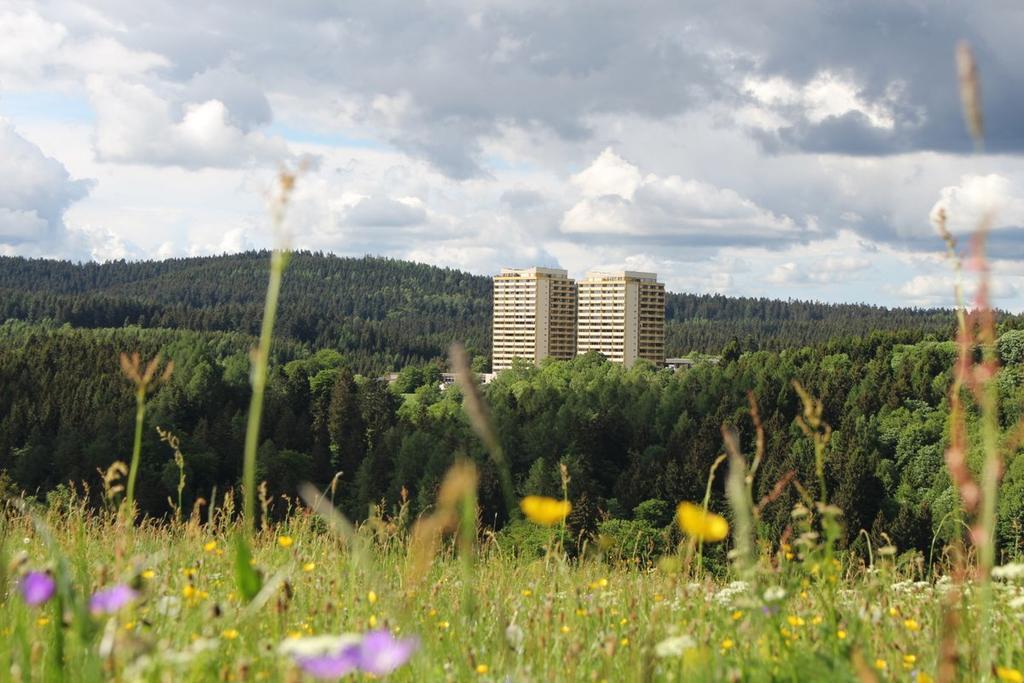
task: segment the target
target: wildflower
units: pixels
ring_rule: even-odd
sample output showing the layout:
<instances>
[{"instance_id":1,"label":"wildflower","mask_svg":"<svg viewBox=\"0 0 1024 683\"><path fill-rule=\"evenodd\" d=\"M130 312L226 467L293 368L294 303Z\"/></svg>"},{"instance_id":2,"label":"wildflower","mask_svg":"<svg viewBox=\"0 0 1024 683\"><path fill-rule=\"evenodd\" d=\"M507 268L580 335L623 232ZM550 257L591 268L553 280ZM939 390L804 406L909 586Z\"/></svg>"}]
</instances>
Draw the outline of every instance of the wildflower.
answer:
<instances>
[{"instance_id":1,"label":"wildflower","mask_svg":"<svg viewBox=\"0 0 1024 683\"><path fill-rule=\"evenodd\" d=\"M283 548L289 548L293 545L294 541L292 537L285 535L283 535L278 537L277 541L279 546Z\"/></svg>"},{"instance_id":2,"label":"wildflower","mask_svg":"<svg viewBox=\"0 0 1024 683\"><path fill-rule=\"evenodd\" d=\"M97 592L91 597L89 605L90 611L94 614L111 614L118 611L137 597L137 593L126 585L117 585L108 589Z\"/></svg>"},{"instance_id":3,"label":"wildflower","mask_svg":"<svg viewBox=\"0 0 1024 683\"><path fill-rule=\"evenodd\" d=\"M155 578L155 571L151 569L147 569L141 573L141 577L146 580L151 580Z\"/></svg>"},{"instance_id":4,"label":"wildflower","mask_svg":"<svg viewBox=\"0 0 1024 683\"><path fill-rule=\"evenodd\" d=\"M307 562L302 567L303 571L308 573L314 571L317 565L313 562Z\"/></svg>"},{"instance_id":5,"label":"wildflower","mask_svg":"<svg viewBox=\"0 0 1024 683\"><path fill-rule=\"evenodd\" d=\"M43 627L49 624L51 620L47 617L39 617L36 622L38 627Z\"/></svg>"},{"instance_id":6,"label":"wildflower","mask_svg":"<svg viewBox=\"0 0 1024 683\"><path fill-rule=\"evenodd\" d=\"M523 589L520 594L524 597L529 597L532 595L532 591L529 589Z\"/></svg>"},{"instance_id":7,"label":"wildflower","mask_svg":"<svg viewBox=\"0 0 1024 683\"><path fill-rule=\"evenodd\" d=\"M377 594L371 590L368 594L367 598L369 603L372 605L376 603L378 599Z\"/></svg>"},{"instance_id":8,"label":"wildflower","mask_svg":"<svg viewBox=\"0 0 1024 683\"><path fill-rule=\"evenodd\" d=\"M905 669L908 670L912 669L917 660L916 656L913 654L904 654L902 660L903 658L903 664Z\"/></svg>"},{"instance_id":9,"label":"wildflower","mask_svg":"<svg viewBox=\"0 0 1024 683\"><path fill-rule=\"evenodd\" d=\"M523 513L530 521L543 526L551 526L561 522L567 517L571 510L571 504L566 500L562 500L541 496L527 496L521 500L520 506Z\"/></svg>"},{"instance_id":10,"label":"wildflower","mask_svg":"<svg viewBox=\"0 0 1024 683\"><path fill-rule=\"evenodd\" d=\"M996 567L991 570L991 574L992 578L1010 580L1024 578L1024 563L1013 563Z\"/></svg>"},{"instance_id":11,"label":"wildflower","mask_svg":"<svg viewBox=\"0 0 1024 683\"><path fill-rule=\"evenodd\" d=\"M996 671L997 678L1002 681L1006 681L1010 683L1024 683L1024 674L1020 671L1013 668L997 666Z\"/></svg>"},{"instance_id":12,"label":"wildflower","mask_svg":"<svg viewBox=\"0 0 1024 683\"><path fill-rule=\"evenodd\" d=\"M794 627L798 627L802 626L806 623L803 618L797 615L791 615L786 618L789 624Z\"/></svg>"},{"instance_id":13,"label":"wildflower","mask_svg":"<svg viewBox=\"0 0 1024 683\"><path fill-rule=\"evenodd\" d=\"M55 592L56 586L54 579L47 573L43 572L34 571L26 573L21 582L21 592L25 603L31 606L36 606L44 603L51 599Z\"/></svg>"},{"instance_id":14,"label":"wildflower","mask_svg":"<svg viewBox=\"0 0 1024 683\"><path fill-rule=\"evenodd\" d=\"M221 635L224 639L229 640L234 640L238 638L239 634L237 630L233 628L229 628L222 631Z\"/></svg>"},{"instance_id":15,"label":"wildflower","mask_svg":"<svg viewBox=\"0 0 1024 683\"><path fill-rule=\"evenodd\" d=\"M211 540L204 544L203 548L205 552L210 553L214 552L217 548L217 540Z\"/></svg>"},{"instance_id":16,"label":"wildflower","mask_svg":"<svg viewBox=\"0 0 1024 683\"><path fill-rule=\"evenodd\" d=\"M763 594L763 597L766 602L775 602L783 600L786 596L786 590L780 586L773 586L766 589Z\"/></svg>"},{"instance_id":17,"label":"wildflower","mask_svg":"<svg viewBox=\"0 0 1024 683\"><path fill-rule=\"evenodd\" d=\"M185 585L182 590L182 595L187 599L193 598L196 593L196 589L191 585Z\"/></svg>"},{"instance_id":18,"label":"wildflower","mask_svg":"<svg viewBox=\"0 0 1024 683\"><path fill-rule=\"evenodd\" d=\"M489 668L487 664L481 663L475 667L476 674L482 675L489 673Z\"/></svg>"},{"instance_id":19,"label":"wildflower","mask_svg":"<svg viewBox=\"0 0 1024 683\"><path fill-rule=\"evenodd\" d=\"M883 659L877 658L874 663L875 668L879 670L885 670L887 667L887 662Z\"/></svg>"},{"instance_id":20,"label":"wildflower","mask_svg":"<svg viewBox=\"0 0 1024 683\"><path fill-rule=\"evenodd\" d=\"M914 632L920 630L920 625L916 620L912 618L907 618L903 623L905 628L910 631Z\"/></svg>"},{"instance_id":21,"label":"wildflower","mask_svg":"<svg viewBox=\"0 0 1024 683\"><path fill-rule=\"evenodd\" d=\"M722 652L726 651L734 647L734 642L731 638L727 638L722 641L721 646Z\"/></svg>"},{"instance_id":22,"label":"wildflower","mask_svg":"<svg viewBox=\"0 0 1024 683\"><path fill-rule=\"evenodd\" d=\"M700 506L687 502L683 502L678 505L676 516L677 522L681 529L690 537L706 542L717 542L725 539L728 534L729 526L725 518L705 510Z\"/></svg>"},{"instance_id":23,"label":"wildflower","mask_svg":"<svg viewBox=\"0 0 1024 683\"><path fill-rule=\"evenodd\" d=\"M655 647L655 653L657 657L664 658L678 656L682 656L686 651L696 647L696 642L689 635L681 635L674 637L668 638L657 643Z\"/></svg>"},{"instance_id":24,"label":"wildflower","mask_svg":"<svg viewBox=\"0 0 1024 683\"><path fill-rule=\"evenodd\" d=\"M522 628L516 624L512 623L506 628L505 633L506 641L511 649L517 652L521 652L525 638L525 634Z\"/></svg>"},{"instance_id":25,"label":"wildflower","mask_svg":"<svg viewBox=\"0 0 1024 683\"><path fill-rule=\"evenodd\" d=\"M594 581L589 584L589 588L592 590L596 590L598 589L607 587L609 582L607 578L601 578Z\"/></svg>"},{"instance_id":26,"label":"wildflower","mask_svg":"<svg viewBox=\"0 0 1024 683\"><path fill-rule=\"evenodd\" d=\"M623 637L620 641L620 646L624 647L628 646L630 641L628 637Z\"/></svg>"},{"instance_id":27,"label":"wildflower","mask_svg":"<svg viewBox=\"0 0 1024 683\"><path fill-rule=\"evenodd\" d=\"M368 620L369 626L374 629L377 625L378 621L376 615L371 615Z\"/></svg>"},{"instance_id":28,"label":"wildflower","mask_svg":"<svg viewBox=\"0 0 1024 683\"><path fill-rule=\"evenodd\" d=\"M742 619L744 614L741 610L736 610L732 613L731 617L733 621L738 621Z\"/></svg>"},{"instance_id":29,"label":"wildflower","mask_svg":"<svg viewBox=\"0 0 1024 683\"><path fill-rule=\"evenodd\" d=\"M838 630L836 635L839 640L845 640L847 636L847 632L845 630L839 629L841 630Z\"/></svg>"},{"instance_id":30,"label":"wildflower","mask_svg":"<svg viewBox=\"0 0 1024 683\"><path fill-rule=\"evenodd\" d=\"M561 626L560 630L563 634L568 633L572 630L571 629L568 625L565 625Z\"/></svg>"},{"instance_id":31,"label":"wildflower","mask_svg":"<svg viewBox=\"0 0 1024 683\"><path fill-rule=\"evenodd\" d=\"M338 678L356 670L376 676L384 676L402 666L419 646L418 640L414 638L396 639L385 629L369 632L356 642L320 654L296 656L296 662L306 673L319 678Z\"/></svg>"}]
</instances>

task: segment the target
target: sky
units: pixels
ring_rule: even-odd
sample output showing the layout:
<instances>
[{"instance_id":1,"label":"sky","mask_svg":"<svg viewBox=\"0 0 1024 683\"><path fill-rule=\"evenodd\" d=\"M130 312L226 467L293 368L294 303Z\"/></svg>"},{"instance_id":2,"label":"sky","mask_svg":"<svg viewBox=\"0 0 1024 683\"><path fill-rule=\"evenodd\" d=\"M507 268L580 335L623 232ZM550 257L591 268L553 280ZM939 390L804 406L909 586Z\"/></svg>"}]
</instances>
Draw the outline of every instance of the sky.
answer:
<instances>
[{"instance_id":1,"label":"sky","mask_svg":"<svg viewBox=\"0 0 1024 683\"><path fill-rule=\"evenodd\" d=\"M985 215L993 215L990 248L995 304L1024 311L1024 2L1007 1L842 0L702 1L507 0L195 2L191 0L0 1L0 254L84 260L164 258L225 253L280 245L350 255L383 255L490 274L502 267L557 266L579 277L592 268L655 271L672 291L917 306L951 306L954 280L931 218L942 207L961 243ZM959 39L972 44L980 74L987 141L979 153L964 130L953 53ZM282 231L271 229L267 201L279 169L303 167Z\"/></svg>"}]
</instances>

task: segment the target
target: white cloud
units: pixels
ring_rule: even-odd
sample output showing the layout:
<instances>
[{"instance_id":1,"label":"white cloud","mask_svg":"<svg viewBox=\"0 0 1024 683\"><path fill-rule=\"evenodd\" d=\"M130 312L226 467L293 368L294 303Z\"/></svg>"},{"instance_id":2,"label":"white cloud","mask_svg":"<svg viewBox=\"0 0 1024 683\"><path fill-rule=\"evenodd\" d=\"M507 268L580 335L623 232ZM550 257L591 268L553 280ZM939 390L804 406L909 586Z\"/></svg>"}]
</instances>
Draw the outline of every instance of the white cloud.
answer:
<instances>
[{"instance_id":1,"label":"white cloud","mask_svg":"<svg viewBox=\"0 0 1024 683\"><path fill-rule=\"evenodd\" d=\"M822 70L804 84L798 84L781 76L762 78L751 76L744 80L742 88L764 108L748 110L744 115L749 122L767 128L778 128L786 118L786 110L794 111L812 123L820 123L830 117L836 117L853 112L861 113L872 126L882 129L893 129L895 122L892 106L900 100L904 87L897 80L890 84L883 98L870 101L865 98L860 87L848 76L844 76L828 70Z\"/></svg>"},{"instance_id":2,"label":"white cloud","mask_svg":"<svg viewBox=\"0 0 1024 683\"><path fill-rule=\"evenodd\" d=\"M959 184L940 189L940 197L932 207L930 214L933 223L937 220L940 210L945 213L947 227L953 234L964 234L972 232L984 223L989 223L989 229L1013 227L1019 228L1024 227L1024 193L1007 177L994 173L985 175L966 175L961 177Z\"/></svg>"},{"instance_id":3,"label":"white cloud","mask_svg":"<svg viewBox=\"0 0 1024 683\"><path fill-rule=\"evenodd\" d=\"M47 156L36 146L17 133L9 123L0 118L0 175L4 180L0 185L0 249L5 253L20 253L39 256L64 253L68 246L64 214L70 205L87 195L91 184L88 180L73 180L66 168L57 160Z\"/></svg>"},{"instance_id":4,"label":"white cloud","mask_svg":"<svg viewBox=\"0 0 1024 683\"><path fill-rule=\"evenodd\" d=\"M672 175L663 178L653 173L642 176L637 167L607 149L586 169L572 178L583 197L565 213L561 229L567 233L595 233L642 236L687 237L711 243L727 243L739 241L768 241L792 239L800 235L800 228L786 216L777 216L729 188L720 188L705 182Z\"/></svg>"},{"instance_id":5,"label":"white cloud","mask_svg":"<svg viewBox=\"0 0 1024 683\"><path fill-rule=\"evenodd\" d=\"M120 75L140 74L171 64L164 56L147 50L132 50L112 36L76 36L62 23L48 20L32 9L19 12L0 10L0 82L6 87L37 87L41 79L73 82L91 74Z\"/></svg>"},{"instance_id":6,"label":"white cloud","mask_svg":"<svg viewBox=\"0 0 1024 683\"><path fill-rule=\"evenodd\" d=\"M105 161L179 166L191 169L207 167L234 167L260 163L275 165L292 158L287 146L282 139L268 136L259 131L247 132L232 123L230 113L224 103L217 99L182 103L180 113L175 113L170 103L145 85L116 79L92 77L88 81L91 99L98 116L95 138L96 156Z\"/></svg>"}]
</instances>

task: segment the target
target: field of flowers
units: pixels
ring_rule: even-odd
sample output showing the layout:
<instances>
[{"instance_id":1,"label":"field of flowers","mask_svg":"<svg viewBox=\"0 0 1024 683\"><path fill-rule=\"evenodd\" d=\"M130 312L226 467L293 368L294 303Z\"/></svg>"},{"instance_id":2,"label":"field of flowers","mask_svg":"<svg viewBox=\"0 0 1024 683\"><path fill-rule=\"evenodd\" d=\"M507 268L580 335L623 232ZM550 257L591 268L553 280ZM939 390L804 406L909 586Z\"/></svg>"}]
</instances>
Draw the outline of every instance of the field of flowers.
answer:
<instances>
[{"instance_id":1,"label":"field of flowers","mask_svg":"<svg viewBox=\"0 0 1024 683\"><path fill-rule=\"evenodd\" d=\"M422 556L422 526L409 533L393 520L372 520L349 535L331 527L332 521L301 507L282 525L258 531L247 545L225 514L200 523L148 524L127 529L116 513L91 513L83 503L49 513L8 507L2 521L3 594L0 603L0 680L284 680L388 675L395 680L630 681L653 680L1021 680L1024 666L1024 564L994 569L995 610L987 627L978 623L977 587L930 574L920 562L903 563L883 548L870 566L832 552L810 532L759 557L743 578L719 579L699 574L692 554L701 541L717 541L728 525L718 516L678 515L688 537L677 555L649 568L608 564L598 555L570 561L557 551L558 510L536 511L536 501L527 516L551 527L552 553L535 559L512 557L492 539L461 546L461 536L443 537ZM797 508L809 526L811 513Z\"/></svg>"}]
</instances>

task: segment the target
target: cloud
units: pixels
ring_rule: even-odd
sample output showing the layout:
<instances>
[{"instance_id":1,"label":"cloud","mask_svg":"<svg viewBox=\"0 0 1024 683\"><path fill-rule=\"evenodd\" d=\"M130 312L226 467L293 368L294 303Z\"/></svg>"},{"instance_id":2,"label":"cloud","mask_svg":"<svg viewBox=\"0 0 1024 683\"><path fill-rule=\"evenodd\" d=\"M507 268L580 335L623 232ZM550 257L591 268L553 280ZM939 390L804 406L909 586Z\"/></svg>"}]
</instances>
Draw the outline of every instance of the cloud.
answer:
<instances>
[{"instance_id":1,"label":"cloud","mask_svg":"<svg viewBox=\"0 0 1024 683\"><path fill-rule=\"evenodd\" d=\"M19 12L0 10L0 82L6 87L37 87L40 80L73 82L87 74L124 75L139 74L170 65L166 57L148 50L135 50L127 47L112 35L74 35L64 23L48 20L35 11L31 9Z\"/></svg>"},{"instance_id":2,"label":"cloud","mask_svg":"<svg viewBox=\"0 0 1024 683\"><path fill-rule=\"evenodd\" d=\"M984 175L964 175L958 184L942 188L939 193L940 197L933 206L930 215L933 222L937 221L940 211L944 213L947 228L955 234L964 234L972 232L985 222L989 223L989 229L1024 228L1024 193L1007 177L995 173Z\"/></svg>"},{"instance_id":3,"label":"cloud","mask_svg":"<svg viewBox=\"0 0 1024 683\"><path fill-rule=\"evenodd\" d=\"M898 286L897 293L917 306L952 306L956 304L955 291L956 281L951 275L918 275ZM1001 301L1016 297L1021 294L1020 277L1013 280L1003 278L991 283L990 296L994 305L999 306ZM968 303L973 302L977 292L977 282L969 279L964 285L964 296Z\"/></svg>"},{"instance_id":4,"label":"cloud","mask_svg":"<svg viewBox=\"0 0 1024 683\"><path fill-rule=\"evenodd\" d=\"M59 161L47 156L36 146L17 133L9 123L0 118L0 177L5 179L0 185L0 252L32 255L62 254L68 245L68 232L64 222L64 214L70 205L86 196L91 188L91 181L71 178L67 170Z\"/></svg>"},{"instance_id":5,"label":"cloud","mask_svg":"<svg viewBox=\"0 0 1024 683\"><path fill-rule=\"evenodd\" d=\"M345 212L343 220L345 224L356 227L384 227L397 228L418 225L426 221L427 215L421 201L414 198L398 200L387 197L374 196L362 198Z\"/></svg>"},{"instance_id":6,"label":"cloud","mask_svg":"<svg viewBox=\"0 0 1024 683\"><path fill-rule=\"evenodd\" d=\"M117 79L90 77L88 81L91 99L97 113L95 148L99 159L113 162L177 166L189 169L208 167L234 167L262 163L277 164L292 157L283 139L268 136L258 131L248 132L235 122L225 103L218 99L184 103L174 106L145 85Z\"/></svg>"},{"instance_id":7,"label":"cloud","mask_svg":"<svg viewBox=\"0 0 1024 683\"><path fill-rule=\"evenodd\" d=\"M571 233L668 238L675 243L724 244L735 242L775 244L799 238L804 231L787 217L775 215L729 188L720 188L702 181L682 178L676 175L661 177L655 174L642 175L637 167L607 148L588 168L572 178L582 198L564 214L562 232Z\"/></svg>"}]
</instances>

